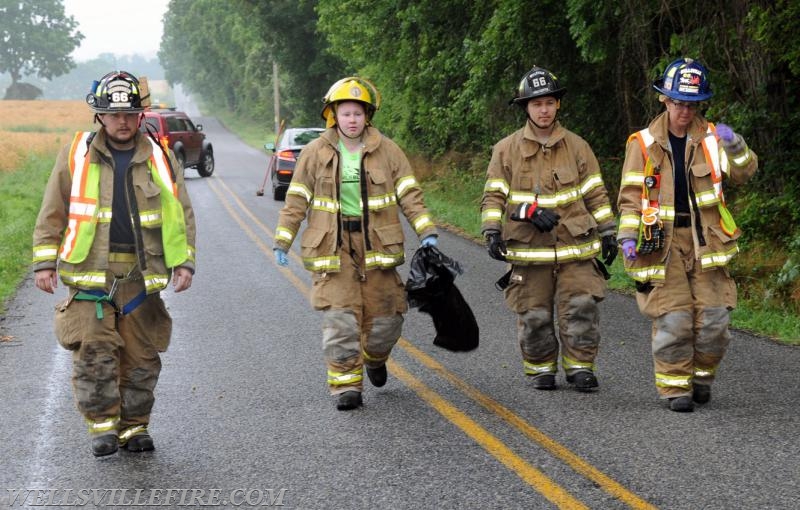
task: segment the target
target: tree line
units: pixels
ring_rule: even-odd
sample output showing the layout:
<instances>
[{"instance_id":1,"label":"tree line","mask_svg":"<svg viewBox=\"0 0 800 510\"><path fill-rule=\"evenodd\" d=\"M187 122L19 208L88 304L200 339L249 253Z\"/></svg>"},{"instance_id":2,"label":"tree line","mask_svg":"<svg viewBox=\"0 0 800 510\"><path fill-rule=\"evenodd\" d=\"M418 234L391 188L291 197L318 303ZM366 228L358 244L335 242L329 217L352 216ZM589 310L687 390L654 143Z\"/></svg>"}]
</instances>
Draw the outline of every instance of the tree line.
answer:
<instances>
[{"instance_id":1,"label":"tree line","mask_svg":"<svg viewBox=\"0 0 800 510\"><path fill-rule=\"evenodd\" d=\"M798 132L800 128L800 37L800 0L540 0L524 2L517 0L289 0L171 0L166 18L160 56L168 81L179 82L215 105L271 125L273 112L272 62L278 62L282 115L292 125L320 125L321 99L331 83L348 74L372 79L384 97L376 124L410 151L431 159L455 152L478 163L456 171L481 171L494 143L523 124L522 113L508 104L522 75L535 64L553 71L568 89L560 114L561 122L588 140L601 162L609 193L616 196L625 141L629 133L642 128L661 108L651 84L673 59L685 56L699 59L709 70L713 96L705 113L708 119L733 126L760 156L760 173L746 188L726 190L746 234L743 245L782 255L785 262L777 272L756 273L757 268L739 268L750 276L772 279L773 289L797 303L800 294L800 170ZM757 264L750 258L739 264Z\"/></svg>"}]
</instances>

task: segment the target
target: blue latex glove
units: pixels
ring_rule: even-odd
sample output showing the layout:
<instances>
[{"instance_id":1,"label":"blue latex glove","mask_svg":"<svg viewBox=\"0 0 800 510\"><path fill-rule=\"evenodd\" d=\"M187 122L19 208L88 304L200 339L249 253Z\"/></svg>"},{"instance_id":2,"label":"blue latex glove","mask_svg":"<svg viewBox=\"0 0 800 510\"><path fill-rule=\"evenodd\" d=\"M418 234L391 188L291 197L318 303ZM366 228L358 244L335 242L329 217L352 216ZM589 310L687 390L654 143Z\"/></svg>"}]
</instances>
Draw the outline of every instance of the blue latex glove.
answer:
<instances>
[{"instance_id":1,"label":"blue latex glove","mask_svg":"<svg viewBox=\"0 0 800 510\"><path fill-rule=\"evenodd\" d=\"M275 255L276 261L279 266L288 266L288 260L287 253L281 249L275 248L273 251Z\"/></svg>"},{"instance_id":2,"label":"blue latex glove","mask_svg":"<svg viewBox=\"0 0 800 510\"><path fill-rule=\"evenodd\" d=\"M421 240L420 245L423 246L437 246L438 242L438 239L436 235L429 235Z\"/></svg>"},{"instance_id":3,"label":"blue latex glove","mask_svg":"<svg viewBox=\"0 0 800 510\"><path fill-rule=\"evenodd\" d=\"M725 124L720 123L716 125L716 130L717 134L723 142L728 143L732 143L735 139L735 134L733 130L729 126Z\"/></svg>"},{"instance_id":4,"label":"blue latex glove","mask_svg":"<svg viewBox=\"0 0 800 510\"><path fill-rule=\"evenodd\" d=\"M623 255L626 260L634 260L637 258L636 249L636 241L632 239L625 239L622 243L622 249Z\"/></svg>"}]
</instances>

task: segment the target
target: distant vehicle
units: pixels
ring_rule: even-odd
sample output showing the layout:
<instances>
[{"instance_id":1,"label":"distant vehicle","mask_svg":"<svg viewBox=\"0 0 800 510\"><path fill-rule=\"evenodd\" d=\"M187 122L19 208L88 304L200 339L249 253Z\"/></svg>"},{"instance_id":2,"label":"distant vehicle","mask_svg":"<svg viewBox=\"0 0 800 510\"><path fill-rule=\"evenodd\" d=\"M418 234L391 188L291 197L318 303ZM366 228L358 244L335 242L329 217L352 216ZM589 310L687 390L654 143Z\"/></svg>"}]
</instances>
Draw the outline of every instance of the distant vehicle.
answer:
<instances>
[{"instance_id":1,"label":"distant vehicle","mask_svg":"<svg viewBox=\"0 0 800 510\"><path fill-rule=\"evenodd\" d=\"M139 129L144 133L148 127L150 132L154 132L161 140L166 140L168 145L184 169L194 166L201 177L208 177L212 175L214 170L214 154L211 142L206 139L206 135L202 131L202 124L194 124L187 114L172 108L153 108L144 111L144 121Z\"/></svg>"},{"instance_id":2,"label":"distant vehicle","mask_svg":"<svg viewBox=\"0 0 800 510\"><path fill-rule=\"evenodd\" d=\"M265 150L272 152L268 167L274 200L285 200L286 192L293 175L297 159L303 147L321 135L325 130L321 128L288 128L283 134L278 142L277 147L271 142L265 144Z\"/></svg>"}]
</instances>

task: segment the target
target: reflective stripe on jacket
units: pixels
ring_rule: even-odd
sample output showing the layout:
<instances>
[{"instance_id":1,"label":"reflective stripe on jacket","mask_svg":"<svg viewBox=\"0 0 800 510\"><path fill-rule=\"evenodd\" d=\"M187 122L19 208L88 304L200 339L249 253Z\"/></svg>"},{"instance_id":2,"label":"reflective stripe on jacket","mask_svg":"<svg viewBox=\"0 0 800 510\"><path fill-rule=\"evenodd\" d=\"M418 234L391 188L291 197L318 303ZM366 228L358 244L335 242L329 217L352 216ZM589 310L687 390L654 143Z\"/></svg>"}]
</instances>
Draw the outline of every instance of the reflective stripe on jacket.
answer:
<instances>
[{"instance_id":1,"label":"reflective stripe on jacket","mask_svg":"<svg viewBox=\"0 0 800 510\"><path fill-rule=\"evenodd\" d=\"M739 252L736 240L741 234L738 230L730 236L720 224L721 217L719 205L724 202L721 180L726 177L738 185L746 182L757 170L757 157L741 139L737 145L741 147L736 154L729 154L718 142L713 126L699 114L688 129L685 158L689 188L694 195L694 204L690 196L689 205L695 245L695 258L704 270L724 266ZM675 213L673 162L668 140L668 114L664 112L655 118L646 129L632 134L628 140L618 200L620 215L618 241L638 238L642 212L642 190L646 166L652 165L653 171L660 176L659 188L649 190L649 199L657 201L666 236L664 249L645 255L639 254L635 260L624 260L626 271L634 280L661 285L665 278L665 259L671 243ZM700 225L696 224L699 215Z\"/></svg>"},{"instance_id":2,"label":"reflective stripe on jacket","mask_svg":"<svg viewBox=\"0 0 800 510\"><path fill-rule=\"evenodd\" d=\"M375 127L367 127L364 133L362 163L367 206L362 208L362 230L366 226L365 270L400 266L404 261L404 235L399 213L403 213L420 239L437 232L431 217L424 205L422 191L402 150L391 140L385 137ZM275 234L275 246L287 251L296 238L303 220L307 217L307 226L302 235L301 248L304 265L307 270L318 273L339 271L341 264L339 253L342 238L339 194L340 170L337 129L329 129L303 149L298 159L293 178L287 191L285 205L281 211Z\"/></svg>"},{"instance_id":3,"label":"reflective stripe on jacket","mask_svg":"<svg viewBox=\"0 0 800 510\"><path fill-rule=\"evenodd\" d=\"M518 265L544 264L592 259L600 253L600 234L614 232L616 224L597 160L587 142L558 123L545 146L536 141L530 127L526 122L526 126L495 144L487 173L481 209L483 233L489 230L502 231L508 247L507 260ZM535 202L541 207L552 209L561 216L558 225L551 232L541 233L529 222L510 221L508 217L519 204Z\"/></svg>"},{"instance_id":4,"label":"reflective stripe on jacket","mask_svg":"<svg viewBox=\"0 0 800 510\"><path fill-rule=\"evenodd\" d=\"M87 133L78 133L73 141L60 152L48 182L34 232L33 269L55 269L60 258L59 275L66 285L88 289L101 289L107 286L106 277L113 195L113 158L106 145L106 133L101 129L86 147ZM128 172L133 194L130 198L133 212L139 212L134 222L141 228L135 231L139 261L148 293L156 292L166 287L169 280L169 268L181 266L194 271L194 243L195 235L194 214L180 174L173 179L167 161L168 155L146 136L137 133L135 150Z\"/></svg>"}]
</instances>

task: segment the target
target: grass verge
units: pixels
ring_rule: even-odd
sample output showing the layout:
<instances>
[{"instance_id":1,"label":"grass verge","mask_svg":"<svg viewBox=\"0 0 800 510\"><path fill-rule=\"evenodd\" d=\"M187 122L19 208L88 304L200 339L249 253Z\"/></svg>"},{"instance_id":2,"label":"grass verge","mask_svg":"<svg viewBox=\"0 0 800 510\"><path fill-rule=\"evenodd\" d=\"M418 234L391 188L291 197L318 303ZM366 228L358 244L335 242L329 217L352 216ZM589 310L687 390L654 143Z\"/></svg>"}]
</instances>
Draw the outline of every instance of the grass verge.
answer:
<instances>
[{"instance_id":1,"label":"grass verge","mask_svg":"<svg viewBox=\"0 0 800 510\"><path fill-rule=\"evenodd\" d=\"M44 188L54 163L54 157L45 157L30 154L19 169L12 172L0 172L0 188L2 195L0 202L0 239L4 239L0 246L0 315L6 312L5 302L15 291L30 269L33 230L40 206Z\"/></svg>"}]
</instances>

